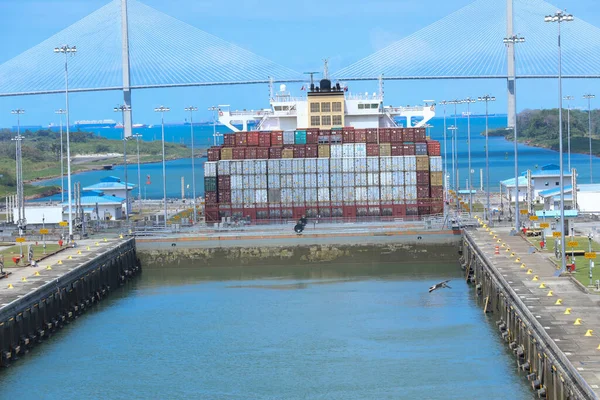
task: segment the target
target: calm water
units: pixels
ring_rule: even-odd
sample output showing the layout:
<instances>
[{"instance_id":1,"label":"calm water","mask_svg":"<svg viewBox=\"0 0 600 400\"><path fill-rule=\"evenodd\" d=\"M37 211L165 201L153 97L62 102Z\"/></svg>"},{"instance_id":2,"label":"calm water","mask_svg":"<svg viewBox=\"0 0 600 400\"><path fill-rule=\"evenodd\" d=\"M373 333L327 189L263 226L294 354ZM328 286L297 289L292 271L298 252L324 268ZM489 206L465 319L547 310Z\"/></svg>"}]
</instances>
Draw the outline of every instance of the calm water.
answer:
<instances>
[{"instance_id":1,"label":"calm water","mask_svg":"<svg viewBox=\"0 0 600 400\"><path fill-rule=\"evenodd\" d=\"M501 137L493 137L489 139L490 175L491 189L495 191L499 186L499 181L514 177L514 144ZM184 177L185 196L189 198L192 194L191 187L192 175L191 158L167 162L167 196L172 198L181 197L181 178ZM471 162L473 171L473 186L480 187L480 169L485 170L485 137L480 134L485 131L485 118L471 118ZM534 170L548 164L558 164L559 160L558 153L554 151L519 144L519 171ZM142 187L142 197L158 199L163 197L162 177L162 163L141 165ZM459 178L461 187L466 187L468 169L467 118L459 118L457 122L459 127L458 140ZM94 171L74 175L73 182L81 182L83 186L92 185L104 177L114 175L124 179L124 170L122 166L117 166L111 171ZM167 141L190 144L190 126L165 126L165 136ZM582 154L571 154L572 167L577 168L579 183L589 183L589 156ZM212 144L213 127L209 126L195 127L195 146L205 146ZM443 151L443 118L436 118L431 121L433 127L430 133L432 138L441 142ZM203 180L203 164L207 159L196 159L197 189L198 196L204 195ZM147 140L161 137L160 126L135 130ZM105 137L119 138L122 133L121 129L97 129L97 133ZM137 185L137 166L133 155L128 170L129 180ZM494 117L489 120L490 129L506 126L506 117ZM447 146L448 150L448 168L451 174L451 142L448 136ZM60 185L60 178L37 183ZM447 118L447 126L454 124L454 118ZM218 126L218 131L226 132L227 128ZM150 185L146 184L146 175L150 175ZM565 147L565 169L567 166L566 145ZM594 163L600 162L596 157Z\"/></svg>"},{"instance_id":2,"label":"calm water","mask_svg":"<svg viewBox=\"0 0 600 400\"><path fill-rule=\"evenodd\" d=\"M0 371L1 397L8 399L130 399L134 398L181 399L533 399L523 378L517 376L514 359L506 350L492 323L476 304L456 265L420 265L416 266L376 265L370 266L189 269L145 270L139 279L104 302L7 370ZM442 279L453 279L451 288L427 294L427 287Z\"/></svg>"}]
</instances>

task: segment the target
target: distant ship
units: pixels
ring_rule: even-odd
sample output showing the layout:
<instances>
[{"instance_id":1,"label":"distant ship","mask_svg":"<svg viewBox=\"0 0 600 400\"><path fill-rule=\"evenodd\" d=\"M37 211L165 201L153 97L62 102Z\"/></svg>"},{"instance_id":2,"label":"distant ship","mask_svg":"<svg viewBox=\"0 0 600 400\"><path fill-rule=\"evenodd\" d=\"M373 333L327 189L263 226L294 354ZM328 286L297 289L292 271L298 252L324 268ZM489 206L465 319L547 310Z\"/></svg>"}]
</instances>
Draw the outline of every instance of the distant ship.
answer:
<instances>
[{"instance_id":1,"label":"distant ship","mask_svg":"<svg viewBox=\"0 0 600 400\"><path fill-rule=\"evenodd\" d=\"M117 122L109 119L103 120L83 120L75 121L74 126L78 128L114 128L117 126Z\"/></svg>"},{"instance_id":2,"label":"distant ship","mask_svg":"<svg viewBox=\"0 0 600 400\"><path fill-rule=\"evenodd\" d=\"M133 123L132 128L144 128L148 126L145 124L134 124ZM123 129L123 127L124 127L122 123L117 123L114 127L118 129Z\"/></svg>"}]
</instances>

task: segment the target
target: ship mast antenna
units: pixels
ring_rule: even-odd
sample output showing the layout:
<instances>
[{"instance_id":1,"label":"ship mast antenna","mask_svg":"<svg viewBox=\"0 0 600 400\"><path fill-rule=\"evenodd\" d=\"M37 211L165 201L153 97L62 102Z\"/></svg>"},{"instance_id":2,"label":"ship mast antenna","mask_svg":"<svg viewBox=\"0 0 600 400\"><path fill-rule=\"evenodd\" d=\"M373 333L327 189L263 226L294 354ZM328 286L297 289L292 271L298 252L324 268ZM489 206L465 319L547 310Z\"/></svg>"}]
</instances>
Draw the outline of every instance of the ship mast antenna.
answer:
<instances>
[{"instance_id":1,"label":"ship mast antenna","mask_svg":"<svg viewBox=\"0 0 600 400\"><path fill-rule=\"evenodd\" d=\"M320 72L316 71L313 71L309 72L304 72L304 74L309 75L310 75L310 82L311 86L314 85L314 74L318 74Z\"/></svg>"},{"instance_id":2,"label":"ship mast antenna","mask_svg":"<svg viewBox=\"0 0 600 400\"><path fill-rule=\"evenodd\" d=\"M273 86L273 78L271 77L269 77L269 96L271 101L275 100L274 99Z\"/></svg>"},{"instance_id":3,"label":"ship mast antenna","mask_svg":"<svg viewBox=\"0 0 600 400\"><path fill-rule=\"evenodd\" d=\"M327 57L326 59L322 60L324 61L324 77L325 79L329 79L328 61Z\"/></svg>"},{"instance_id":4,"label":"ship mast antenna","mask_svg":"<svg viewBox=\"0 0 600 400\"><path fill-rule=\"evenodd\" d=\"M382 74L378 77L379 85L379 96L381 100L383 100L384 94L384 87L383 74Z\"/></svg>"}]
</instances>

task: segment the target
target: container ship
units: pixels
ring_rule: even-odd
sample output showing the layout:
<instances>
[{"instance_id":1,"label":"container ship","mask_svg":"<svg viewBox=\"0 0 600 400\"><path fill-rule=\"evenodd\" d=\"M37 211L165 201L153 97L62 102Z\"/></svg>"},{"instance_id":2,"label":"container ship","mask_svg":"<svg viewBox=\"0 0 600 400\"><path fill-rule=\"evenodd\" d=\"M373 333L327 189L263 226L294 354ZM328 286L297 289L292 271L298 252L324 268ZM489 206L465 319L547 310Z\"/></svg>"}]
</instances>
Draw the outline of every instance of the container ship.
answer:
<instances>
[{"instance_id":1,"label":"container ship","mask_svg":"<svg viewBox=\"0 0 600 400\"><path fill-rule=\"evenodd\" d=\"M235 132L223 135L223 144L208 149L208 161L204 164L205 216L207 223L221 222L223 218L245 219L253 223L296 220L303 216L325 220L344 220L414 218L443 212L443 176L439 142L427 138L425 125L435 114L435 104L412 107L383 106L383 87L381 81L379 93L355 95L326 78L320 81L318 86L311 82L305 97L292 97L284 84L276 94L271 88L270 108L256 111L232 111L225 109L219 110L219 121ZM406 117L406 126L398 126L396 117ZM247 129L248 121L258 121L252 131ZM413 117L422 118L415 126L411 126ZM242 131L233 124L242 124Z\"/></svg>"}]
</instances>

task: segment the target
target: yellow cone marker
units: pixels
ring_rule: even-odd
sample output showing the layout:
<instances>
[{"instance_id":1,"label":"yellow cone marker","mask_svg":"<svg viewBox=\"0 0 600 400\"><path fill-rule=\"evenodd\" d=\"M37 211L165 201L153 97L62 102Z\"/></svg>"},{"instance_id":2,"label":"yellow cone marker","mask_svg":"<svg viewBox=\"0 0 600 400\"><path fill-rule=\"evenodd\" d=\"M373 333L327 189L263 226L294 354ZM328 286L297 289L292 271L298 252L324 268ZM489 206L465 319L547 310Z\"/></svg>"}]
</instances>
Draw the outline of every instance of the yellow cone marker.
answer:
<instances>
[{"instance_id":1,"label":"yellow cone marker","mask_svg":"<svg viewBox=\"0 0 600 400\"><path fill-rule=\"evenodd\" d=\"M499 239L498 238L497 243L500 243L501 241L501 239Z\"/></svg>"},{"instance_id":2,"label":"yellow cone marker","mask_svg":"<svg viewBox=\"0 0 600 400\"><path fill-rule=\"evenodd\" d=\"M515 253L513 251L510 255L510 257L515 257Z\"/></svg>"},{"instance_id":3,"label":"yellow cone marker","mask_svg":"<svg viewBox=\"0 0 600 400\"><path fill-rule=\"evenodd\" d=\"M537 275L534 275L533 279L532 277L532 281L538 281L539 279Z\"/></svg>"},{"instance_id":4,"label":"yellow cone marker","mask_svg":"<svg viewBox=\"0 0 600 400\"><path fill-rule=\"evenodd\" d=\"M52 270L51 266L49 265L47 265L46 268L46 270Z\"/></svg>"},{"instance_id":5,"label":"yellow cone marker","mask_svg":"<svg viewBox=\"0 0 600 400\"><path fill-rule=\"evenodd\" d=\"M12 284L8 284L8 287L6 288L10 289L14 289L13 285Z\"/></svg>"},{"instance_id":6,"label":"yellow cone marker","mask_svg":"<svg viewBox=\"0 0 600 400\"><path fill-rule=\"evenodd\" d=\"M504 248L506 247L505 243L502 243L501 247Z\"/></svg>"},{"instance_id":7,"label":"yellow cone marker","mask_svg":"<svg viewBox=\"0 0 600 400\"><path fill-rule=\"evenodd\" d=\"M516 263L520 263L521 261L521 260L518 256L515 260Z\"/></svg>"},{"instance_id":8,"label":"yellow cone marker","mask_svg":"<svg viewBox=\"0 0 600 400\"><path fill-rule=\"evenodd\" d=\"M34 276L40 276L39 270L38 272L37 270L34 274Z\"/></svg>"},{"instance_id":9,"label":"yellow cone marker","mask_svg":"<svg viewBox=\"0 0 600 400\"><path fill-rule=\"evenodd\" d=\"M95 246L99 246L99 243L97 242L95 242Z\"/></svg>"},{"instance_id":10,"label":"yellow cone marker","mask_svg":"<svg viewBox=\"0 0 600 400\"><path fill-rule=\"evenodd\" d=\"M72 256L70 255L67 257L70 261L72 258Z\"/></svg>"},{"instance_id":11,"label":"yellow cone marker","mask_svg":"<svg viewBox=\"0 0 600 400\"><path fill-rule=\"evenodd\" d=\"M571 313L571 308L567 308L564 313L566 315L570 315Z\"/></svg>"},{"instance_id":12,"label":"yellow cone marker","mask_svg":"<svg viewBox=\"0 0 600 400\"><path fill-rule=\"evenodd\" d=\"M80 249L79 251L78 249L77 254L80 255L82 254Z\"/></svg>"},{"instance_id":13,"label":"yellow cone marker","mask_svg":"<svg viewBox=\"0 0 600 400\"><path fill-rule=\"evenodd\" d=\"M526 267L526 266L523 262L520 267L520 268L525 269Z\"/></svg>"},{"instance_id":14,"label":"yellow cone marker","mask_svg":"<svg viewBox=\"0 0 600 400\"><path fill-rule=\"evenodd\" d=\"M63 264L62 260L59 260L57 263L57 264L62 265Z\"/></svg>"},{"instance_id":15,"label":"yellow cone marker","mask_svg":"<svg viewBox=\"0 0 600 400\"><path fill-rule=\"evenodd\" d=\"M593 336L593 330L589 329L591 330L587 330L584 336L589 337Z\"/></svg>"},{"instance_id":16,"label":"yellow cone marker","mask_svg":"<svg viewBox=\"0 0 600 400\"><path fill-rule=\"evenodd\" d=\"M574 325L581 325L582 319L580 318L576 318L575 323L574 321Z\"/></svg>"},{"instance_id":17,"label":"yellow cone marker","mask_svg":"<svg viewBox=\"0 0 600 400\"><path fill-rule=\"evenodd\" d=\"M529 275L533 273L534 272L530 269L528 269L526 273L527 274Z\"/></svg>"},{"instance_id":18,"label":"yellow cone marker","mask_svg":"<svg viewBox=\"0 0 600 400\"><path fill-rule=\"evenodd\" d=\"M21 281L26 282L27 282L27 281L26 277L22 277L21 280Z\"/></svg>"},{"instance_id":19,"label":"yellow cone marker","mask_svg":"<svg viewBox=\"0 0 600 400\"><path fill-rule=\"evenodd\" d=\"M105 242L107 242L107 239L105 238L102 240Z\"/></svg>"},{"instance_id":20,"label":"yellow cone marker","mask_svg":"<svg viewBox=\"0 0 600 400\"><path fill-rule=\"evenodd\" d=\"M510 247L507 247L505 251L507 252L507 253L511 251Z\"/></svg>"},{"instance_id":21,"label":"yellow cone marker","mask_svg":"<svg viewBox=\"0 0 600 400\"><path fill-rule=\"evenodd\" d=\"M90 251L90 247L88 245L86 248L87 251Z\"/></svg>"},{"instance_id":22,"label":"yellow cone marker","mask_svg":"<svg viewBox=\"0 0 600 400\"><path fill-rule=\"evenodd\" d=\"M553 292L554 291L550 290L547 295L547 297L552 297L553 296Z\"/></svg>"},{"instance_id":23,"label":"yellow cone marker","mask_svg":"<svg viewBox=\"0 0 600 400\"><path fill-rule=\"evenodd\" d=\"M123 235L121 233L119 236L120 239L123 239Z\"/></svg>"},{"instance_id":24,"label":"yellow cone marker","mask_svg":"<svg viewBox=\"0 0 600 400\"><path fill-rule=\"evenodd\" d=\"M562 299L557 299L557 302L556 300L555 305L562 305Z\"/></svg>"},{"instance_id":25,"label":"yellow cone marker","mask_svg":"<svg viewBox=\"0 0 600 400\"><path fill-rule=\"evenodd\" d=\"M547 288L546 287L545 283L541 283L538 288L543 289Z\"/></svg>"},{"instance_id":26,"label":"yellow cone marker","mask_svg":"<svg viewBox=\"0 0 600 400\"><path fill-rule=\"evenodd\" d=\"M600 345L598 345L597 350L600 350Z\"/></svg>"}]
</instances>

